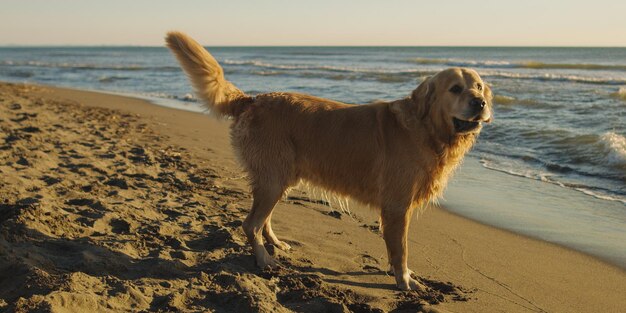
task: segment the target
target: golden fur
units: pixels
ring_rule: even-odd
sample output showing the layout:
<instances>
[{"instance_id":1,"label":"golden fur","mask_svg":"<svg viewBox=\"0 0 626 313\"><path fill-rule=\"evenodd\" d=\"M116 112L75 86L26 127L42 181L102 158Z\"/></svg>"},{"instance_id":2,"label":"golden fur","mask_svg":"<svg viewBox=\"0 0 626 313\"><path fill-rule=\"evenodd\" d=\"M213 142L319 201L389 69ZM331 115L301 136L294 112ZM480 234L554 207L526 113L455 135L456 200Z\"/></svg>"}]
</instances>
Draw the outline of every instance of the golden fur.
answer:
<instances>
[{"instance_id":1,"label":"golden fur","mask_svg":"<svg viewBox=\"0 0 626 313\"><path fill-rule=\"evenodd\" d=\"M194 40L179 32L172 32L167 35L166 41L192 82L198 96L215 115L232 117L231 136L234 149L249 177L254 200L251 210L243 224L243 228L253 249L259 267L275 267L278 263L266 252L262 239L286 251L291 247L276 237L271 228L271 212L285 190L303 180L380 209L383 235L388 250L389 260L400 289L423 289L422 285L411 277L407 264L407 233L413 209L424 205L441 195L450 175L474 143L483 122L491 121L491 92L474 70L458 68L445 70L424 81L409 97L391 102L362 105L351 105L303 94L275 92L253 96L246 95L225 79L221 68L212 56Z\"/></svg>"}]
</instances>

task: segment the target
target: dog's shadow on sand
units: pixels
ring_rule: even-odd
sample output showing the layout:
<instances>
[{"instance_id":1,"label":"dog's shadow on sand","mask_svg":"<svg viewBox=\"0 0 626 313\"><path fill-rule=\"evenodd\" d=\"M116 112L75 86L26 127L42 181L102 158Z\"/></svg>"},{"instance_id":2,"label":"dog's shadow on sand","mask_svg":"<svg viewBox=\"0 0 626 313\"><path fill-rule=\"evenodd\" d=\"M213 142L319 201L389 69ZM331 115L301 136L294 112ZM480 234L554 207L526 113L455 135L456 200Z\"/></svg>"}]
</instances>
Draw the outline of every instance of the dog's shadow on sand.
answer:
<instances>
[{"instance_id":1,"label":"dog's shadow on sand","mask_svg":"<svg viewBox=\"0 0 626 313\"><path fill-rule=\"evenodd\" d=\"M367 288L372 288L390 290L396 290L395 284L389 283L373 283L359 282L337 278L343 276L388 276L391 280L394 276L390 276L389 273L382 270L370 271L358 271L340 272L326 268L307 266L305 267L297 267L298 270L305 273L318 273L327 276L323 279L330 283L340 284L348 286L357 286Z\"/></svg>"}]
</instances>

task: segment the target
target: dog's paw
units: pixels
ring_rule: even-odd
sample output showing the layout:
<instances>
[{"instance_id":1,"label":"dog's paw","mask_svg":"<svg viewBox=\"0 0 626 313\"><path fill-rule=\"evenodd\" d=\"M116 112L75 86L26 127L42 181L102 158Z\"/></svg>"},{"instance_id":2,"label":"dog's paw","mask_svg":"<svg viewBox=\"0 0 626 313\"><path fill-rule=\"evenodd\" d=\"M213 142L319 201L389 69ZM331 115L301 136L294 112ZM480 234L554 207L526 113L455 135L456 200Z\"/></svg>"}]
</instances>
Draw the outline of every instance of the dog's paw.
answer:
<instances>
[{"instance_id":1,"label":"dog's paw","mask_svg":"<svg viewBox=\"0 0 626 313\"><path fill-rule=\"evenodd\" d=\"M278 241L273 243L273 245L277 247L279 249L286 252L287 251L291 250L291 246L285 242L283 241Z\"/></svg>"},{"instance_id":2,"label":"dog's paw","mask_svg":"<svg viewBox=\"0 0 626 313\"><path fill-rule=\"evenodd\" d=\"M408 278L408 280L400 282L397 283L397 287L401 290L406 291L412 291L410 290L417 291L427 291L427 287L422 284L418 281L412 278Z\"/></svg>"},{"instance_id":3,"label":"dog's paw","mask_svg":"<svg viewBox=\"0 0 626 313\"><path fill-rule=\"evenodd\" d=\"M427 289L427 287L418 281L412 278L410 278L409 281L410 288L411 290L420 291L426 291Z\"/></svg>"},{"instance_id":4,"label":"dog's paw","mask_svg":"<svg viewBox=\"0 0 626 313\"><path fill-rule=\"evenodd\" d=\"M278 268L282 266L282 264L274 258L268 254L258 259L257 260L257 265L262 269L274 269Z\"/></svg>"}]
</instances>

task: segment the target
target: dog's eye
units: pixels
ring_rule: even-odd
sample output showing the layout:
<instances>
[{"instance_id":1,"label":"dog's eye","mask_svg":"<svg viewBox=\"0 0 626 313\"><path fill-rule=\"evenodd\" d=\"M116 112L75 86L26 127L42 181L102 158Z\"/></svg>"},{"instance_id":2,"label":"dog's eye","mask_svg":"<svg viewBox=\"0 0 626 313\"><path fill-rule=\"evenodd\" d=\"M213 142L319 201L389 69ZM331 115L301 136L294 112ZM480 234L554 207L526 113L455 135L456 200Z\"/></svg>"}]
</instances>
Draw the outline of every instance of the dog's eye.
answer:
<instances>
[{"instance_id":1,"label":"dog's eye","mask_svg":"<svg viewBox=\"0 0 626 313\"><path fill-rule=\"evenodd\" d=\"M483 88L484 87L480 84L477 84L477 88L478 90L482 90Z\"/></svg>"},{"instance_id":2,"label":"dog's eye","mask_svg":"<svg viewBox=\"0 0 626 313\"><path fill-rule=\"evenodd\" d=\"M453 93L457 94L461 93L463 89L462 87L458 85L454 85L449 91Z\"/></svg>"}]
</instances>

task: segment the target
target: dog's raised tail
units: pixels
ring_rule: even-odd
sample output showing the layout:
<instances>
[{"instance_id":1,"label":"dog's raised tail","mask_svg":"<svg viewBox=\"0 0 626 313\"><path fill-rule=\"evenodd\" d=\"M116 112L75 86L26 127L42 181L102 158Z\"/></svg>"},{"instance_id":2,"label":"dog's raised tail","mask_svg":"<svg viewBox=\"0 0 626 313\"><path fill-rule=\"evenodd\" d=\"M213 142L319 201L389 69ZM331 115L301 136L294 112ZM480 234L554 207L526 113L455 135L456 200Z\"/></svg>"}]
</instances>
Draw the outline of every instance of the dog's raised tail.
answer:
<instances>
[{"instance_id":1,"label":"dog's raised tail","mask_svg":"<svg viewBox=\"0 0 626 313\"><path fill-rule=\"evenodd\" d=\"M218 116L226 115L229 116L237 116L243 111L244 107L252 98L244 93L224 78L223 70L214 57L197 42L185 34L177 31L172 31L167 34L166 39L167 46L175 55L190 80L198 98L205 103L210 112Z\"/></svg>"}]
</instances>

